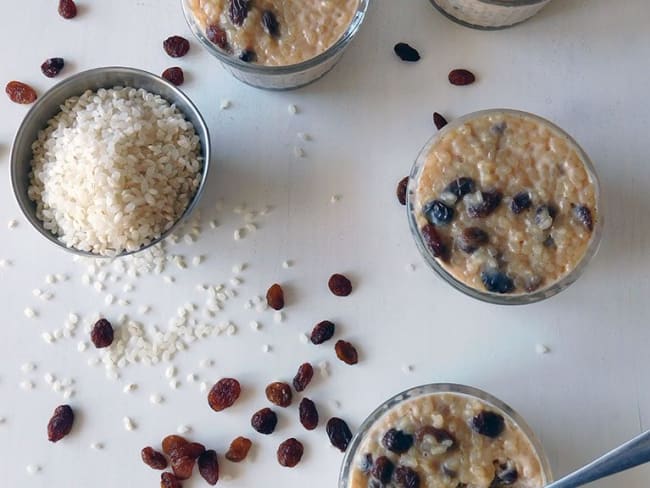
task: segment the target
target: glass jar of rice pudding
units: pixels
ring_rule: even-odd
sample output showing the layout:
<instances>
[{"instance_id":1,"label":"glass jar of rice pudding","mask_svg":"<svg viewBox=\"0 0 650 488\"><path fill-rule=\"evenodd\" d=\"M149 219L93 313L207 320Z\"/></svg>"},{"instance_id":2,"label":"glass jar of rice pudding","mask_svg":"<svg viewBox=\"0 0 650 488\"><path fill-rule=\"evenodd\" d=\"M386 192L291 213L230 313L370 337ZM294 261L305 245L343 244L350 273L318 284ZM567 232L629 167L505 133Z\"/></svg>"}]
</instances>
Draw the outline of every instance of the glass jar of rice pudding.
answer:
<instances>
[{"instance_id":1,"label":"glass jar of rice pudding","mask_svg":"<svg viewBox=\"0 0 650 488\"><path fill-rule=\"evenodd\" d=\"M491 30L510 27L525 21L540 11L551 0L430 0L433 5L446 16L458 23L473 28Z\"/></svg>"},{"instance_id":2,"label":"glass jar of rice pudding","mask_svg":"<svg viewBox=\"0 0 650 488\"><path fill-rule=\"evenodd\" d=\"M455 288L474 298L497 304L527 304L553 296L571 284L580 276L598 248L602 232L603 221L599 182L593 166L586 154L570 136L549 121L529 113L505 109L492 109L469 114L450 123L429 140L418 156L410 175L407 191L407 209L411 230L419 250L433 270Z\"/></svg>"},{"instance_id":3,"label":"glass jar of rice pudding","mask_svg":"<svg viewBox=\"0 0 650 488\"><path fill-rule=\"evenodd\" d=\"M410 389L391 398L381 405L365 420L352 440L344 458L338 488L379 488L385 486L421 488L541 488L552 481L552 474L541 444L525 421L509 406L487 393L468 386L452 384L431 384Z\"/></svg>"},{"instance_id":4,"label":"glass jar of rice pudding","mask_svg":"<svg viewBox=\"0 0 650 488\"><path fill-rule=\"evenodd\" d=\"M324 1L278 0L181 0L186 18L191 29L204 48L219 60L230 73L242 82L259 88L279 90L296 88L310 83L325 75L339 60L359 29L371 0L328 0Z\"/></svg>"}]
</instances>

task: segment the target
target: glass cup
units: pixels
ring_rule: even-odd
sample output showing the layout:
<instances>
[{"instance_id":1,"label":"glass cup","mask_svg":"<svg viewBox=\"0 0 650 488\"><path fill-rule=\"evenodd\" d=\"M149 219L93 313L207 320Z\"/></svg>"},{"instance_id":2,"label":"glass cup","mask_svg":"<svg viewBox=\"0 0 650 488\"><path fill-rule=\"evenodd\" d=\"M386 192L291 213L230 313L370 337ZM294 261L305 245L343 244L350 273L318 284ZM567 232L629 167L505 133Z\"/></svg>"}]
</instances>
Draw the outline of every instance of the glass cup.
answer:
<instances>
[{"instance_id":1,"label":"glass cup","mask_svg":"<svg viewBox=\"0 0 650 488\"><path fill-rule=\"evenodd\" d=\"M462 25L473 28L487 30L501 29L513 26L525 21L539 12L551 0L430 0L434 7L452 20Z\"/></svg>"}]
</instances>

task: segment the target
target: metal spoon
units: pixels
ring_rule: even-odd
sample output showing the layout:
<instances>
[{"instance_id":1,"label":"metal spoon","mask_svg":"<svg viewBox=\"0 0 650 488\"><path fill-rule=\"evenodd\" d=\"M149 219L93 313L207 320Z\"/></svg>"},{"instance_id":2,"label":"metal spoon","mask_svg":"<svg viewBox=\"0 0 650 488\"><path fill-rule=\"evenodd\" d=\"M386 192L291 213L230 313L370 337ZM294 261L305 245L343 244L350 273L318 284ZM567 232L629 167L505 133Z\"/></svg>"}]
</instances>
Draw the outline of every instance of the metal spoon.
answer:
<instances>
[{"instance_id":1,"label":"metal spoon","mask_svg":"<svg viewBox=\"0 0 650 488\"><path fill-rule=\"evenodd\" d=\"M648 431L612 450L585 466L562 478L546 486L545 488L575 488L612 475L648 462L650 462L650 431Z\"/></svg>"}]
</instances>

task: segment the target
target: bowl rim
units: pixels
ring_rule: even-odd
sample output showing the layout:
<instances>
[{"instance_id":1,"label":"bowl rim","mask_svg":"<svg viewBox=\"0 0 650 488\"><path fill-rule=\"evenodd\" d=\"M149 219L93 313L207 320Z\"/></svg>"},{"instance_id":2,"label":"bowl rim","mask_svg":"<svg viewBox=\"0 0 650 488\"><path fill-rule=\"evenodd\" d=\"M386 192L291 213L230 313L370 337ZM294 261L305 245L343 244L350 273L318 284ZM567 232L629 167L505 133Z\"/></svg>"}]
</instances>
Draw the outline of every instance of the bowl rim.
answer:
<instances>
[{"instance_id":1,"label":"bowl rim","mask_svg":"<svg viewBox=\"0 0 650 488\"><path fill-rule=\"evenodd\" d=\"M25 217L36 230L49 241L71 253L79 256L102 259L114 259L135 254L155 246L160 243L176 230L186 221L196 208L205 189L209 172L212 147L208 127L198 108L186 94L176 86L163 78L151 72L135 68L120 66L107 66L85 70L74 74L56 84L45 92L26 113L17 129L12 143L10 155L10 171L12 191L20 209ZM18 161L17 148L18 143L22 143L21 138L26 129L42 108L46 102L57 97L70 84L80 79L87 78L104 73L129 76L141 79L147 79L168 89L174 94L175 99L171 100L164 96L157 94L176 107L188 120L188 114L177 105L176 100L183 100L200 126L194 128L199 137L203 136L206 142L200 141L201 149L200 154L202 158L201 178L197 189L186 208L174 224L157 238L135 250L126 251L113 255L103 255L67 246L53 233L42 227L42 223L19 195L27 192L27 188L23 191L18 186L17 178L22 164L29 164L31 169L31 161ZM138 88L124 83L117 83L112 86L120 86ZM77 95L70 96L80 96L87 90L92 88L86 88ZM30 148L34 141L28 141ZM65 100L60 100L60 106Z\"/></svg>"}]
</instances>

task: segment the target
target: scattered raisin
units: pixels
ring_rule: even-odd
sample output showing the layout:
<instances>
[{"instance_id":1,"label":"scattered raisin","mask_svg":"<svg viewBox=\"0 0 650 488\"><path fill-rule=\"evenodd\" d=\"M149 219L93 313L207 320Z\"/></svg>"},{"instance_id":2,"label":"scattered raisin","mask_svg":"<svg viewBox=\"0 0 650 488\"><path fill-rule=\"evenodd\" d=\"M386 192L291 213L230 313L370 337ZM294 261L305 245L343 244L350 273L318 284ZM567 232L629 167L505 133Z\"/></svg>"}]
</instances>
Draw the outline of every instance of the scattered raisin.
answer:
<instances>
[{"instance_id":1,"label":"scattered raisin","mask_svg":"<svg viewBox=\"0 0 650 488\"><path fill-rule=\"evenodd\" d=\"M199 443L195 442L189 442L179 446L172 450L169 454L171 458L188 457L196 459L205 452L205 446Z\"/></svg>"},{"instance_id":2,"label":"scattered raisin","mask_svg":"<svg viewBox=\"0 0 650 488\"><path fill-rule=\"evenodd\" d=\"M24 83L17 81L10 81L6 86L5 90L11 101L21 104L31 104L37 99L37 95L34 89L28 85Z\"/></svg>"},{"instance_id":3,"label":"scattered raisin","mask_svg":"<svg viewBox=\"0 0 650 488\"><path fill-rule=\"evenodd\" d=\"M280 310L284 307L285 303L284 298L284 293L281 285L276 283L271 286L268 290L266 295L266 299L269 306L275 310Z\"/></svg>"},{"instance_id":4,"label":"scattered raisin","mask_svg":"<svg viewBox=\"0 0 650 488\"><path fill-rule=\"evenodd\" d=\"M277 451L277 458L280 465L291 468L296 466L300 461L302 457L304 449L302 444L296 438L290 438L280 444Z\"/></svg>"},{"instance_id":5,"label":"scattered raisin","mask_svg":"<svg viewBox=\"0 0 650 488\"><path fill-rule=\"evenodd\" d=\"M467 254L472 254L480 247L489 242L489 236L485 231L477 227L470 227L463 230L457 240L458 247Z\"/></svg>"},{"instance_id":6,"label":"scattered raisin","mask_svg":"<svg viewBox=\"0 0 650 488\"><path fill-rule=\"evenodd\" d=\"M345 421L337 417L333 417L328 420L326 427L327 434L332 445L337 448L342 452L346 450L350 441L352 438L352 434L348 426Z\"/></svg>"},{"instance_id":7,"label":"scattered raisin","mask_svg":"<svg viewBox=\"0 0 650 488\"><path fill-rule=\"evenodd\" d=\"M398 184L396 193L397 195L398 200L401 205L406 205L407 188L409 180L408 176L400 180Z\"/></svg>"},{"instance_id":8,"label":"scattered raisin","mask_svg":"<svg viewBox=\"0 0 650 488\"><path fill-rule=\"evenodd\" d=\"M394 47L394 52L401 60L409 62L416 62L420 60L420 56L417 50L406 43L397 43Z\"/></svg>"},{"instance_id":9,"label":"scattered raisin","mask_svg":"<svg viewBox=\"0 0 650 488\"><path fill-rule=\"evenodd\" d=\"M445 188L444 192L454 194L458 199L462 198L466 195L475 191L475 183L473 179L468 177L460 177L453 181Z\"/></svg>"},{"instance_id":10,"label":"scattered raisin","mask_svg":"<svg viewBox=\"0 0 650 488\"><path fill-rule=\"evenodd\" d=\"M425 246L431 252L433 256L446 261L449 256L449 249L442 239L434 225L430 224L427 224L421 228L421 232Z\"/></svg>"},{"instance_id":11,"label":"scattered raisin","mask_svg":"<svg viewBox=\"0 0 650 488\"><path fill-rule=\"evenodd\" d=\"M248 14L250 7L250 0L231 0L229 10L229 16L233 24L241 27Z\"/></svg>"},{"instance_id":12,"label":"scattered raisin","mask_svg":"<svg viewBox=\"0 0 650 488\"><path fill-rule=\"evenodd\" d=\"M62 405L57 407L56 407L50 420L47 427L48 439L51 442L57 442L69 434L72 428L74 421L74 413L72 409L69 405Z\"/></svg>"},{"instance_id":13,"label":"scattered raisin","mask_svg":"<svg viewBox=\"0 0 650 488\"><path fill-rule=\"evenodd\" d=\"M335 324L329 321L323 321L317 324L316 324L311 333L310 339L313 344L318 345L323 343L332 338L334 334L335 330Z\"/></svg>"},{"instance_id":14,"label":"scattered raisin","mask_svg":"<svg viewBox=\"0 0 650 488\"><path fill-rule=\"evenodd\" d=\"M226 459L233 462L240 462L244 460L247 456L249 451L252 446L252 441L247 438L239 436L231 442L229 449L225 455Z\"/></svg>"},{"instance_id":15,"label":"scattered raisin","mask_svg":"<svg viewBox=\"0 0 650 488\"><path fill-rule=\"evenodd\" d=\"M61 71L64 67L64 58L50 58L43 62L41 66L41 70L44 75L49 78L53 78L57 76Z\"/></svg>"},{"instance_id":16,"label":"scattered raisin","mask_svg":"<svg viewBox=\"0 0 650 488\"><path fill-rule=\"evenodd\" d=\"M358 363L358 354L356 348L350 343L346 341L340 340L335 344L335 351L338 358L342 361L349 365L353 365Z\"/></svg>"},{"instance_id":17,"label":"scattered raisin","mask_svg":"<svg viewBox=\"0 0 650 488\"><path fill-rule=\"evenodd\" d=\"M497 190L493 190L491 191L481 192L481 201L468 206L467 211L468 215L473 218L483 218L489 216L500 204L502 200L502 193Z\"/></svg>"},{"instance_id":18,"label":"scattered raisin","mask_svg":"<svg viewBox=\"0 0 650 488\"><path fill-rule=\"evenodd\" d=\"M408 467L404 466L399 466L394 473L394 479L398 487L405 488L419 488L420 484L420 478L418 474L412 469Z\"/></svg>"},{"instance_id":19,"label":"scattered raisin","mask_svg":"<svg viewBox=\"0 0 650 488\"><path fill-rule=\"evenodd\" d=\"M71 19L77 16L77 8L75 2L72 0L60 0L59 2L58 11L59 15L65 19Z\"/></svg>"},{"instance_id":20,"label":"scattered raisin","mask_svg":"<svg viewBox=\"0 0 650 488\"><path fill-rule=\"evenodd\" d=\"M495 476L489 488L497 488L514 484L518 478L518 473L515 464L511 460L507 460L504 464L497 460L493 462L495 469Z\"/></svg>"},{"instance_id":21,"label":"scattered raisin","mask_svg":"<svg viewBox=\"0 0 650 488\"><path fill-rule=\"evenodd\" d=\"M413 436L397 429L391 428L384 435L382 439L382 443L387 450L399 454L407 452L412 446L414 442Z\"/></svg>"},{"instance_id":22,"label":"scattered raisin","mask_svg":"<svg viewBox=\"0 0 650 488\"><path fill-rule=\"evenodd\" d=\"M453 219L455 212L453 208L438 200L433 200L425 205L422 210L429 222L434 225L441 226L449 224Z\"/></svg>"},{"instance_id":23,"label":"scattered raisin","mask_svg":"<svg viewBox=\"0 0 650 488\"><path fill-rule=\"evenodd\" d=\"M207 450L198 457L198 468L200 474L209 485L215 485L219 478L219 468L217 454L214 450Z\"/></svg>"},{"instance_id":24,"label":"scattered raisin","mask_svg":"<svg viewBox=\"0 0 650 488\"><path fill-rule=\"evenodd\" d=\"M178 479L172 473L166 472L161 474L161 485L160 483L161 488L182 488L182 485Z\"/></svg>"},{"instance_id":25,"label":"scattered raisin","mask_svg":"<svg viewBox=\"0 0 650 488\"><path fill-rule=\"evenodd\" d=\"M581 205L571 204L574 218L579 222L584 225L589 232L593 231L593 219L591 211L587 206Z\"/></svg>"},{"instance_id":26,"label":"scattered raisin","mask_svg":"<svg viewBox=\"0 0 650 488\"><path fill-rule=\"evenodd\" d=\"M243 61L248 63L256 61L257 57L256 53L254 50L250 49L246 49L241 52L239 59Z\"/></svg>"},{"instance_id":27,"label":"scattered raisin","mask_svg":"<svg viewBox=\"0 0 650 488\"><path fill-rule=\"evenodd\" d=\"M262 23L267 33L273 37L280 37L280 32L279 23L274 13L269 10L265 10L262 15Z\"/></svg>"},{"instance_id":28,"label":"scattered raisin","mask_svg":"<svg viewBox=\"0 0 650 488\"><path fill-rule=\"evenodd\" d=\"M299 416L301 424L308 430L313 430L317 427L319 420L318 412L315 405L313 401L307 398L303 398L299 405Z\"/></svg>"},{"instance_id":29,"label":"scattered raisin","mask_svg":"<svg viewBox=\"0 0 650 488\"><path fill-rule=\"evenodd\" d=\"M454 69L449 73L448 77L450 84L459 86L471 84L475 82L475 75L471 72L465 69Z\"/></svg>"},{"instance_id":30,"label":"scattered raisin","mask_svg":"<svg viewBox=\"0 0 650 488\"><path fill-rule=\"evenodd\" d=\"M505 422L503 417L495 412L487 411L482 411L472 419L472 428L478 433L490 438L496 438L502 433L505 427Z\"/></svg>"},{"instance_id":31,"label":"scattered raisin","mask_svg":"<svg viewBox=\"0 0 650 488\"><path fill-rule=\"evenodd\" d=\"M100 319L95 323L91 332L91 340L96 348L104 348L108 347L112 344L114 337L114 333L113 328L111 324L108 320L104 319Z\"/></svg>"},{"instance_id":32,"label":"scattered raisin","mask_svg":"<svg viewBox=\"0 0 650 488\"><path fill-rule=\"evenodd\" d=\"M284 408L288 407L291 403L292 399L292 394L291 387L287 383L279 382L273 382L266 387L265 392L267 399L272 403L276 405Z\"/></svg>"},{"instance_id":33,"label":"scattered raisin","mask_svg":"<svg viewBox=\"0 0 650 488\"><path fill-rule=\"evenodd\" d=\"M442 129L444 127L448 124L448 122L444 116L437 112L433 112L433 118L434 124L438 130Z\"/></svg>"},{"instance_id":34,"label":"scattered raisin","mask_svg":"<svg viewBox=\"0 0 650 488\"><path fill-rule=\"evenodd\" d=\"M391 460L384 456L379 456L372 466L371 475L382 483L387 485L390 481L394 470L394 465Z\"/></svg>"},{"instance_id":35,"label":"scattered raisin","mask_svg":"<svg viewBox=\"0 0 650 488\"><path fill-rule=\"evenodd\" d=\"M341 274L333 274L330 278L328 282L328 286L331 292L335 295L340 297L344 297L350 295L352 288L352 284L348 278Z\"/></svg>"},{"instance_id":36,"label":"scattered raisin","mask_svg":"<svg viewBox=\"0 0 650 488\"><path fill-rule=\"evenodd\" d=\"M239 397L241 392L241 388L240 384L236 379L228 378L224 378L220 380L213 386L208 395L208 402L211 408L215 411L221 411L232 406Z\"/></svg>"},{"instance_id":37,"label":"scattered raisin","mask_svg":"<svg viewBox=\"0 0 650 488\"><path fill-rule=\"evenodd\" d=\"M169 435L164 438L162 442L162 449L165 454L169 455L175 450L184 445L188 444L187 440L181 436L177 435Z\"/></svg>"},{"instance_id":38,"label":"scattered raisin","mask_svg":"<svg viewBox=\"0 0 650 488\"><path fill-rule=\"evenodd\" d=\"M228 48L228 44L227 33L224 29L217 25L211 23L206 29L206 35L211 42L215 44L220 48L225 50Z\"/></svg>"},{"instance_id":39,"label":"scattered raisin","mask_svg":"<svg viewBox=\"0 0 650 488\"><path fill-rule=\"evenodd\" d=\"M192 476L192 472L196 461L196 459L188 456L181 456L177 457L173 456L170 459L170 464L173 472L177 479L182 480L187 480Z\"/></svg>"},{"instance_id":40,"label":"scattered raisin","mask_svg":"<svg viewBox=\"0 0 650 488\"><path fill-rule=\"evenodd\" d=\"M171 67L162 72L162 77L171 83L176 86L181 86L184 82L184 73L181 67Z\"/></svg>"},{"instance_id":41,"label":"scattered raisin","mask_svg":"<svg viewBox=\"0 0 650 488\"><path fill-rule=\"evenodd\" d=\"M294 389L298 392L304 391L311 381L313 377L314 371L312 365L309 363L303 363L299 368L297 373L293 380Z\"/></svg>"},{"instance_id":42,"label":"scattered raisin","mask_svg":"<svg viewBox=\"0 0 650 488\"><path fill-rule=\"evenodd\" d=\"M168 462L163 454L155 450L151 447L146 447L141 450L141 457L144 463L153 469L159 470L163 470L168 466Z\"/></svg>"},{"instance_id":43,"label":"scattered raisin","mask_svg":"<svg viewBox=\"0 0 650 488\"><path fill-rule=\"evenodd\" d=\"M503 272L493 269L482 271L481 274L481 279L486 289L491 292L496 293L504 294L512 292L515 288L513 280Z\"/></svg>"},{"instance_id":44,"label":"scattered raisin","mask_svg":"<svg viewBox=\"0 0 650 488\"><path fill-rule=\"evenodd\" d=\"M532 203L531 194L527 191L523 191L518 193L512 198L511 206L511 211L515 214L519 214L531 207Z\"/></svg>"},{"instance_id":45,"label":"scattered raisin","mask_svg":"<svg viewBox=\"0 0 650 488\"><path fill-rule=\"evenodd\" d=\"M185 56L188 52L190 48L189 41L183 37L179 36L172 36L163 41L163 46L166 53L171 57L177 58Z\"/></svg>"},{"instance_id":46,"label":"scattered raisin","mask_svg":"<svg viewBox=\"0 0 650 488\"><path fill-rule=\"evenodd\" d=\"M277 416L274 411L269 408L264 408L254 413L251 419L251 426L259 433L267 435L273 433L277 424Z\"/></svg>"}]
</instances>

